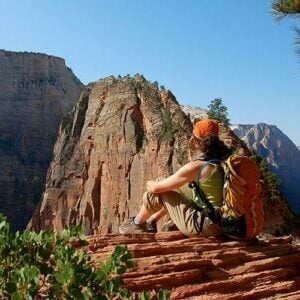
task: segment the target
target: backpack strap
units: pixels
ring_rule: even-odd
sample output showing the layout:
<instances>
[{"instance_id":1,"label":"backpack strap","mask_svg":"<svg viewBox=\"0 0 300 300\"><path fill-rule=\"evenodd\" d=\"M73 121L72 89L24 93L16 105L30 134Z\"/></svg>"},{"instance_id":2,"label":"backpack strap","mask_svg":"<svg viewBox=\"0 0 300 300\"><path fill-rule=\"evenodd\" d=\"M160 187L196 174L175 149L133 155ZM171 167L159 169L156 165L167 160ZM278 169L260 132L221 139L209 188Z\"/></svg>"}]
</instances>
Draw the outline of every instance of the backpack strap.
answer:
<instances>
[{"instance_id":1,"label":"backpack strap","mask_svg":"<svg viewBox=\"0 0 300 300\"><path fill-rule=\"evenodd\" d=\"M222 160L214 159L213 160L209 160L204 163L200 168L197 174L196 181L193 181L189 183L189 187L193 189L194 189L195 193L202 199L205 204L207 208L201 209L202 213L201 218L201 226L199 227L203 227L203 225L205 217L209 217L212 221L214 223L219 223L218 219L218 213L217 211L210 202L207 198L203 190L201 189L199 180L203 171L203 170L208 164L212 164L212 163L216 164L220 164Z\"/></svg>"},{"instance_id":2,"label":"backpack strap","mask_svg":"<svg viewBox=\"0 0 300 300\"><path fill-rule=\"evenodd\" d=\"M213 159L211 160L205 161L205 163L200 167L196 177L196 182L199 182L200 180L201 175L205 167L210 164L221 164L221 160L217 159Z\"/></svg>"},{"instance_id":3,"label":"backpack strap","mask_svg":"<svg viewBox=\"0 0 300 300\"><path fill-rule=\"evenodd\" d=\"M247 183L241 176L237 174L237 173L232 165L230 158L224 162L224 169L226 174L228 175L230 173L239 181L242 186L245 186Z\"/></svg>"},{"instance_id":4,"label":"backpack strap","mask_svg":"<svg viewBox=\"0 0 300 300\"><path fill-rule=\"evenodd\" d=\"M197 206L197 208L201 211L205 211L207 215L206 216L210 218L214 223L217 223L216 218L216 211L212 204L210 203L205 194L196 181L193 181L189 183L189 187L193 189L194 189L195 193L202 199L205 204L207 208L206 210Z\"/></svg>"}]
</instances>

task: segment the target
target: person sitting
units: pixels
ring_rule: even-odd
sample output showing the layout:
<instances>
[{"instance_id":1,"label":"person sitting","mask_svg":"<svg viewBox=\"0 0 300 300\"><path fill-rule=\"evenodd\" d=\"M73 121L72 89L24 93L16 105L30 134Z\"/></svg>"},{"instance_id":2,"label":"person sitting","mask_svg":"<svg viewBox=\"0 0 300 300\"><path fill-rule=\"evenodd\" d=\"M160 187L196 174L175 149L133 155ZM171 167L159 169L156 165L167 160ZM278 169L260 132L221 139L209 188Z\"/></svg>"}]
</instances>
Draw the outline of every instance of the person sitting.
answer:
<instances>
[{"instance_id":1,"label":"person sitting","mask_svg":"<svg viewBox=\"0 0 300 300\"><path fill-rule=\"evenodd\" d=\"M219 162L225 159L231 154L231 150L219 139L219 127L217 122L209 119L204 119L194 124L193 131L193 135L189 141L190 153L195 150L199 155L197 158L184 165L173 174L165 179L159 180L151 180L146 182L146 191L143 196L143 202L139 213L127 223L119 226L119 232L122 234L144 232L155 230L155 223L163 216L167 213L179 230L185 235L190 237L199 235L206 236L215 236L221 234L220 225L212 223L211 219L205 216L202 209L203 204L196 193L187 187L189 183L195 181L199 183L206 197L215 208L222 207L223 187L224 174Z\"/></svg>"}]
</instances>

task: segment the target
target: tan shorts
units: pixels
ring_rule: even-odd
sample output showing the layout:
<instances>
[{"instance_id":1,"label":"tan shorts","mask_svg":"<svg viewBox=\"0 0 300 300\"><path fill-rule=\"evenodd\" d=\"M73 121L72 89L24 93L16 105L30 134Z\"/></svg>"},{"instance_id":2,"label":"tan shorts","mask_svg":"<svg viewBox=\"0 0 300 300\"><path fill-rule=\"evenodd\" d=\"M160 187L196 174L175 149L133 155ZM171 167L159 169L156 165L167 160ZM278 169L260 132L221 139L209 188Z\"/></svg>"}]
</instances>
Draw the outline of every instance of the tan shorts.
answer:
<instances>
[{"instance_id":1,"label":"tan shorts","mask_svg":"<svg viewBox=\"0 0 300 300\"><path fill-rule=\"evenodd\" d=\"M143 203L148 211L154 213L158 211L164 207L167 211L170 217L180 231L184 234L188 236L195 236L199 235L206 236L217 236L221 235L221 231L219 225L213 224L209 218L205 218L203 227L202 232L200 227L201 219L201 212L196 209L195 205L183 192L179 191L171 191L158 194L154 194L149 192L145 192L143 196Z\"/></svg>"}]
</instances>

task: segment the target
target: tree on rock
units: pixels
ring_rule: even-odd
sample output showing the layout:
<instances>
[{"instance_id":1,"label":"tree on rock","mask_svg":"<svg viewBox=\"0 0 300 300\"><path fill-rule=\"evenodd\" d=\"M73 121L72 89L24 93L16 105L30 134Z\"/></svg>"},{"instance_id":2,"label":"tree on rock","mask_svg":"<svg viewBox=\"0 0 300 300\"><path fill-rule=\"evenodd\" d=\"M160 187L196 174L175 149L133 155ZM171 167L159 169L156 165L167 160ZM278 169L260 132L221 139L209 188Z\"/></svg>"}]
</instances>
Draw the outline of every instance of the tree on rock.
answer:
<instances>
[{"instance_id":1,"label":"tree on rock","mask_svg":"<svg viewBox=\"0 0 300 300\"><path fill-rule=\"evenodd\" d=\"M222 122L225 126L229 126L230 125L230 121L228 117L227 107L223 105L222 100L222 98L214 98L216 99L212 100L208 107L208 118L216 120Z\"/></svg>"}]
</instances>

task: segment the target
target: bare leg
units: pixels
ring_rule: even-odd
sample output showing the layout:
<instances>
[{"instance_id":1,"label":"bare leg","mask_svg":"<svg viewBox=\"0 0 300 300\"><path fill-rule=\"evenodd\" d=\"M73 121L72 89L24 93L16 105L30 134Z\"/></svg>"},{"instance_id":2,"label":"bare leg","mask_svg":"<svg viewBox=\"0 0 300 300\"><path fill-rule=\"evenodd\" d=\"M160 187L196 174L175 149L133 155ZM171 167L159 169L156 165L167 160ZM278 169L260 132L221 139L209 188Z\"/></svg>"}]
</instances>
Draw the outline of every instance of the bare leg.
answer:
<instances>
[{"instance_id":1,"label":"bare leg","mask_svg":"<svg viewBox=\"0 0 300 300\"><path fill-rule=\"evenodd\" d=\"M141 224L145 223L152 214L147 210L144 204L143 204L139 212L136 216L134 220L134 223L137 224Z\"/></svg>"},{"instance_id":2,"label":"bare leg","mask_svg":"<svg viewBox=\"0 0 300 300\"><path fill-rule=\"evenodd\" d=\"M150 217L148 220L148 221L152 221L157 222L164 216L168 213L167 212L165 208L162 208L162 209L155 213L151 216Z\"/></svg>"},{"instance_id":3,"label":"bare leg","mask_svg":"<svg viewBox=\"0 0 300 300\"><path fill-rule=\"evenodd\" d=\"M166 215L167 211L163 208L157 212L153 214L150 213L143 204L139 212L135 218L134 222L137 224L142 224L146 222L147 220L156 222Z\"/></svg>"}]
</instances>

